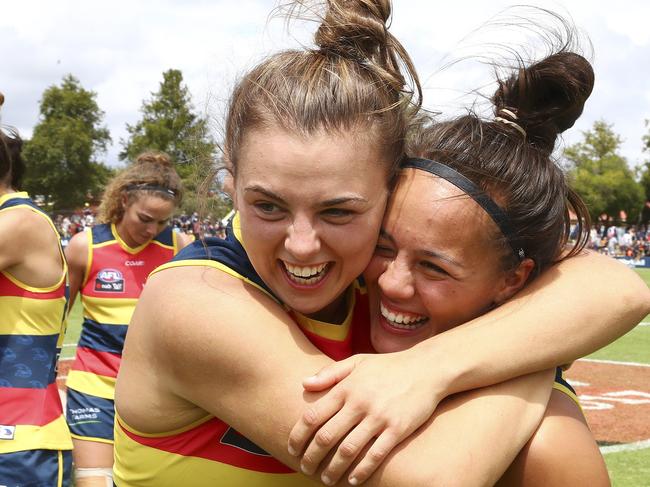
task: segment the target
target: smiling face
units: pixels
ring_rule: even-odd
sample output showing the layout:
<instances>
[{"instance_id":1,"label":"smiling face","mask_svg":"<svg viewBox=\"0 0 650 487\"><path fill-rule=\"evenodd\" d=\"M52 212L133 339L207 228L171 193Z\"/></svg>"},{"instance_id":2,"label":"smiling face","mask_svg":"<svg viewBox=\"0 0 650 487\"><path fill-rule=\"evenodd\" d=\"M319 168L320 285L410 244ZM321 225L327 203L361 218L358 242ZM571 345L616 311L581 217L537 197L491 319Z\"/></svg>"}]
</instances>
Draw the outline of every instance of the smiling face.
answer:
<instances>
[{"instance_id":1,"label":"smiling face","mask_svg":"<svg viewBox=\"0 0 650 487\"><path fill-rule=\"evenodd\" d=\"M283 302L294 310L326 320L335 317L340 309L344 291L364 269L372 255L387 200L388 163L382 157L377 144L373 144L353 130L343 134L316 133L304 139L279 129L252 130L246 136L239 155L233 198L240 215L243 242L253 266L263 280Z\"/></svg>"},{"instance_id":2,"label":"smiling face","mask_svg":"<svg viewBox=\"0 0 650 487\"><path fill-rule=\"evenodd\" d=\"M388 352L406 349L423 340L479 316L494 305L506 299L524 284L527 273L518 274L506 273L500 268L501 256L493 239L497 228L482 208L471 198L447 181L420 170L408 169L402 171L397 188L390 201L375 254L364 275L368 286L371 311L371 336L373 345L378 352Z\"/></svg>"},{"instance_id":3,"label":"smiling face","mask_svg":"<svg viewBox=\"0 0 650 487\"><path fill-rule=\"evenodd\" d=\"M117 231L124 242L130 247L134 248L144 244L151 240L157 235L168 225L175 208L174 201L158 196L143 193L129 200L126 196L123 196L124 213L122 218L116 225Z\"/></svg>"}]
</instances>

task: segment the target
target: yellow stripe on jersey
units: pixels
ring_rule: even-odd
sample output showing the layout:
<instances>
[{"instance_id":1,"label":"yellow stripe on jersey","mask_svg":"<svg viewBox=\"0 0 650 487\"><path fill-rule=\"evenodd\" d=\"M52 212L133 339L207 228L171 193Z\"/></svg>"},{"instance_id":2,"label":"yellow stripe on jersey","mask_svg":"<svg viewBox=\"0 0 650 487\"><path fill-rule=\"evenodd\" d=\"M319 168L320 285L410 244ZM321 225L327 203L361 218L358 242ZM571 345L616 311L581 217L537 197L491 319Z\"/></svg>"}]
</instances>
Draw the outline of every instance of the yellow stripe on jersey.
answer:
<instances>
[{"instance_id":1,"label":"yellow stripe on jersey","mask_svg":"<svg viewBox=\"0 0 650 487\"><path fill-rule=\"evenodd\" d=\"M0 440L0 454L10 453L18 451L38 449L69 450L73 449L67 425L62 415L53 421L43 426L27 425L17 425L14 434L14 439L10 441L4 441Z\"/></svg>"},{"instance_id":2,"label":"yellow stripe on jersey","mask_svg":"<svg viewBox=\"0 0 650 487\"><path fill-rule=\"evenodd\" d=\"M583 414L584 416L584 411L582 411L582 408L578 398L577 395L563 384L554 381L553 385L553 389L558 390L558 391L563 393L573 400L578 406Z\"/></svg>"},{"instance_id":3,"label":"yellow stripe on jersey","mask_svg":"<svg viewBox=\"0 0 650 487\"><path fill-rule=\"evenodd\" d=\"M129 324L137 302L137 298L104 298L82 295L82 300L84 307L84 316L99 323L109 325L127 325Z\"/></svg>"},{"instance_id":4,"label":"yellow stripe on jersey","mask_svg":"<svg viewBox=\"0 0 650 487\"><path fill-rule=\"evenodd\" d=\"M114 437L121 447L115 450L114 479L117 487L175 487L188 484L188 475L191 475L191 486L196 487L212 487L216 485L223 487L306 487L322 485L309 479L298 473L276 474L253 471L206 459L176 454L145 446L131 439L119 426L116 417Z\"/></svg>"},{"instance_id":5,"label":"yellow stripe on jersey","mask_svg":"<svg viewBox=\"0 0 650 487\"><path fill-rule=\"evenodd\" d=\"M352 321L353 314L356 301L355 287L351 285L348 289L346 298L347 314L345 320L340 324L335 324L319 321L305 316L294 311L295 318L299 325L302 329L308 331L321 337L336 341L344 341L348 336Z\"/></svg>"},{"instance_id":6,"label":"yellow stripe on jersey","mask_svg":"<svg viewBox=\"0 0 650 487\"><path fill-rule=\"evenodd\" d=\"M3 328L3 333L11 335L52 335L61 333L62 323L61 325L62 314L66 301L65 297L50 299L30 299L27 306L25 298L13 296L0 296L0 307L3 324L11 324Z\"/></svg>"},{"instance_id":7,"label":"yellow stripe on jersey","mask_svg":"<svg viewBox=\"0 0 650 487\"><path fill-rule=\"evenodd\" d=\"M210 267L224 272L253 286L275 301L279 303L277 299L262 287L220 262L206 259L187 259L189 260L172 261L162 265L152 271L149 277L154 274L167 269L182 267Z\"/></svg>"},{"instance_id":8,"label":"yellow stripe on jersey","mask_svg":"<svg viewBox=\"0 0 650 487\"><path fill-rule=\"evenodd\" d=\"M67 265L65 260L63 260L63 273L59 279L56 283L50 286L46 287L34 287L22 282L7 272L1 270L0 273L4 276L15 285L25 290L35 293L45 293L54 291L58 289L63 283L67 275ZM63 259L63 254L61 254L62 258Z\"/></svg>"},{"instance_id":9,"label":"yellow stripe on jersey","mask_svg":"<svg viewBox=\"0 0 650 487\"><path fill-rule=\"evenodd\" d=\"M80 370L70 370L66 382L67 387L76 391L107 399L114 400L116 379L111 377L104 376Z\"/></svg>"}]
</instances>

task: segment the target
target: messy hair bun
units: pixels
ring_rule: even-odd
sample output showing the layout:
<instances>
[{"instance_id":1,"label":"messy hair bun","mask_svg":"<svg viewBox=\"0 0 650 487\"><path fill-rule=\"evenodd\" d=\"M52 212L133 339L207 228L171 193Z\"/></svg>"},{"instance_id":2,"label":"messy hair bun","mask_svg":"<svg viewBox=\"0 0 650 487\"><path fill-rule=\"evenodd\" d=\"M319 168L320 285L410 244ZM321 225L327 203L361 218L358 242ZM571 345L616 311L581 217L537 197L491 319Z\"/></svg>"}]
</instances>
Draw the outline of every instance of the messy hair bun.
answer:
<instances>
[{"instance_id":1,"label":"messy hair bun","mask_svg":"<svg viewBox=\"0 0 650 487\"><path fill-rule=\"evenodd\" d=\"M579 54L564 51L556 53L527 67L520 68L518 72L503 80L498 80L498 88L492 98L496 117L511 117L510 112L515 114L516 122L525 132L528 142L546 153L552 153L558 135L573 126L581 114L585 103L592 91L594 83L594 73L591 64Z\"/></svg>"},{"instance_id":2,"label":"messy hair bun","mask_svg":"<svg viewBox=\"0 0 650 487\"><path fill-rule=\"evenodd\" d=\"M171 158L164 152L148 151L138 155L133 163L119 173L107 184L99 209L98 219L102 223L118 223L122 219L124 212L123 196L126 196L129 204L144 194L174 201L175 207L181 204L183 196L183 185L181 179L174 168Z\"/></svg>"},{"instance_id":3,"label":"messy hair bun","mask_svg":"<svg viewBox=\"0 0 650 487\"><path fill-rule=\"evenodd\" d=\"M252 129L274 127L304 136L323 130L334 132L360 129L365 137L384 155L387 179L396 171L404 152L404 143L408 121L413 107L420 103L421 91L416 73L409 56L401 45L387 30L392 8L389 0L329 0L322 2L307 0L295 0L282 7L288 19L317 18L320 24L315 35L315 48L284 51L271 56L256 66L242 78L235 88L228 109L224 147L225 163L236 178L239 154L245 135Z\"/></svg>"}]
</instances>

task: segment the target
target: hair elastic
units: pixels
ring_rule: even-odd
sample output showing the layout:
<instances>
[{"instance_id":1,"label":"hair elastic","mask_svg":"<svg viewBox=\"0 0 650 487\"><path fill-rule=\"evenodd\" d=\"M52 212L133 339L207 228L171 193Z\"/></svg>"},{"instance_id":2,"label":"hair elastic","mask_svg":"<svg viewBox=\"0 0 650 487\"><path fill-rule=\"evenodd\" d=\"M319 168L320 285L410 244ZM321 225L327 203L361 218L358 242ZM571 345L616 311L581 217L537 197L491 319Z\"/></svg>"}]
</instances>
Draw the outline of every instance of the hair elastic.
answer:
<instances>
[{"instance_id":1,"label":"hair elastic","mask_svg":"<svg viewBox=\"0 0 650 487\"><path fill-rule=\"evenodd\" d=\"M497 116L494 120L505 124L514 128L521 133L524 138L526 138L527 134L525 130L521 126L515 122L511 120ZM499 110L498 109L498 113L503 113L507 115L514 120L518 120L517 115L513 111L503 108Z\"/></svg>"},{"instance_id":2,"label":"hair elastic","mask_svg":"<svg viewBox=\"0 0 650 487\"><path fill-rule=\"evenodd\" d=\"M149 184L145 183L141 183L139 184L134 184L126 186L125 189L126 191L139 190L157 191L160 192L165 193L172 196L172 197L176 197L177 193L175 190L158 185Z\"/></svg>"},{"instance_id":3,"label":"hair elastic","mask_svg":"<svg viewBox=\"0 0 650 487\"><path fill-rule=\"evenodd\" d=\"M513 243L515 235L510 220L504 211L482 190L472 181L454 169L444 164L431 160L420 158L405 158L401 165L401 168L413 168L425 171L444 179L463 191L478 203L491 218L498 227L510 246L516 258L522 261L525 257L525 252L522 247L517 248Z\"/></svg>"}]
</instances>

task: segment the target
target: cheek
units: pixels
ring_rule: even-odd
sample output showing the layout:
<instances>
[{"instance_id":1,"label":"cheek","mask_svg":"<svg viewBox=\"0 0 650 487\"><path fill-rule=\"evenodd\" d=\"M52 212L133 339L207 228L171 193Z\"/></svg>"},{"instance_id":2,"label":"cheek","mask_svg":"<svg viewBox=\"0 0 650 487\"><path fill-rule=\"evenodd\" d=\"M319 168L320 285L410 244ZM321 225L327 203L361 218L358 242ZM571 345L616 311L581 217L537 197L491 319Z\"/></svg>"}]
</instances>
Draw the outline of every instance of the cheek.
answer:
<instances>
[{"instance_id":1,"label":"cheek","mask_svg":"<svg viewBox=\"0 0 650 487\"><path fill-rule=\"evenodd\" d=\"M376 286L379 278L386 268L387 263L386 259L380 257L375 254L371 259L363 274L365 280L368 285Z\"/></svg>"}]
</instances>

